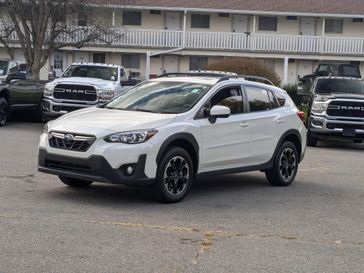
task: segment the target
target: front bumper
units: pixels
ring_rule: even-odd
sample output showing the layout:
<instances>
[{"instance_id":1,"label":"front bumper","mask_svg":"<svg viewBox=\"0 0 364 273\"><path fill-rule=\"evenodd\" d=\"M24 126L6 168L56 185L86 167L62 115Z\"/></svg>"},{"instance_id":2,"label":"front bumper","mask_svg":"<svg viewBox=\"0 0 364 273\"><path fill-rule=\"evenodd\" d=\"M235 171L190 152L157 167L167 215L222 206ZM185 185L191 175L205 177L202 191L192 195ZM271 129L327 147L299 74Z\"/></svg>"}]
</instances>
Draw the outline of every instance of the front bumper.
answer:
<instances>
[{"instance_id":1,"label":"front bumper","mask_svg":"<svg viewBox=\"0 0 364 273\"><path fill-rule=\"evenodd\" d=\"M39 150L38 171L55 175L78 179L96 182L99 182L115 184L121 184L129 186L144 186L153 184L155 180L149 178L145 175L146 155L140 155L138 161L134 164L128 164L117 169L112 168L108 161L103 156L97 155L93 155L88 158L78 158L62 155L50 154L44 149L40 148ZM134 172L130 175L126 173L126 168L131 165L133 166Z\"/></svg>"},{"instance_id":2,"label":"front bumper","mask_svg":"<svg viewBox=\"0 0 364 273\"><path fill-rule=\"evenodd\" d=\"M53 119L61 116L70 112L81 109L94 106L101 104L102 103L89 103L85 104L66 102L53 101L52 99L43 99L42 102L42 111L45 117L49 119Z\"/></svg>"},{"instance_id":3,"label":"front bumper","mask_svg":"<svg viewBox=\"0 0 364 273\"><path fill-rule=\"evenodd\" d=\"M355 139L364 140L364 119L356 118L331 118L327 116L320 116L312 115L309 119L309 127L310 135L314 137L323 138L329 138L331 137L338 138Z\"/></svg>"}]
</instances>

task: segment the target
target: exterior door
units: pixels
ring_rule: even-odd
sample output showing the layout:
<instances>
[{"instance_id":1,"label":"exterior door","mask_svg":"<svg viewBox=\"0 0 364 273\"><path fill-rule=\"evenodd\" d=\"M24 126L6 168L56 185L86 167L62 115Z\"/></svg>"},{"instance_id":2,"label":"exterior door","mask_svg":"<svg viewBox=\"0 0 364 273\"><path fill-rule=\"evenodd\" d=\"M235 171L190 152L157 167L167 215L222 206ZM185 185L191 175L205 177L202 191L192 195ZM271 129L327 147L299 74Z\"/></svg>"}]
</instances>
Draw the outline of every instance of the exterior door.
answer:
<instances>
[{"instance_id":1,"label":"exterior door","mask_svg":"<svg viewBox=\"0 0 364 273\"><path fill-rule=\"evenodd\" d=\"M205 105L201 112L202 117L199 119L202 139L201 162L200 166L202 172L241 167L245 166L249 163L250 146L250 129L249 124L245 122L245 117L242 95L240 86L229 86L222 89L215 94ZM215 123L211 123L207 117L202 114L215 105L220 105L229 107L231 111L231 115L227 118L218 118Z\"/></svg>"},{"instance_id":2,"label":"exterior door","mask_svg":"<svg viewBox=\"0 0 364 273\"><path fill-rule=\"evenodd\" d=\"M181 30L181 17L180 12L169 12L169 11L165 13L165 29L168 30Z\"/></svg>"},{"instance_id":3,"label":"exterior door","mask_svg":"<svg viewBox=\"0 0 364 273\"><path fill-rule=\"evenodd\" d=\"M164 57L164 73L174 73L179 71L179 57L177 56L167 55L165 56Z\"/></svg>"},{"instance_id":4,"label":"exterior door","mask_svg":"<svg viewBox=\"0 0 364 273\"><path fill-rule=\"evenodd\" d=\"M232 28L233 32L239 33L243 33L248 31L248 16L246 15L233 15L233 23Z\"/></svg>"},{"instance_id":5,"label":"exterior door","mask_svg":"<svg viewBox=\"0 0 364 273\"><path fill-rule=\"evenodd\" d=\"M285 127L284 125L285 121L281 116L281 110L277 110L278 104L271 91L266 90L259 87L251 86L245 86L249 105L249 114L246 114L246 119L251 125L250 133L251 137L251 161L252 165L258 165L266 163L271 159L273 155L278 142L281 135L283 135Z\"/></svg>"},{"instance_id":6,"label":"exterior door","mask_svg":"<svg viewBox=\"0 0 364 273\"><path fill-rule=\"evenodd\" d=\"M300 20L300 34L303 36L315 36L315 18L307 17L301 17Z\"/></svg>"}]
</instances>

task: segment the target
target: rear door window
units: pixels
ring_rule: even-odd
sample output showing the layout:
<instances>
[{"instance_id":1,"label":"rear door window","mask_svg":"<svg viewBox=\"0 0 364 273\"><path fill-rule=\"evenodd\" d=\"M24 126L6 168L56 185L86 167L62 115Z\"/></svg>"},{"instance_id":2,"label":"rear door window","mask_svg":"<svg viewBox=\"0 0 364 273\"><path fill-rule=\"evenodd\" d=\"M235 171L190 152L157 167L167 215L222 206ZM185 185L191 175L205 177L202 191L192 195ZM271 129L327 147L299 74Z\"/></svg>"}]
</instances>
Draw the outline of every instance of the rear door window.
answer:
<instances>
[{"instance_id":1,"label":"rear door window","mask_svg":"<svg viewBox=\"0 0 364 273\"><path fill-rule=\"evenodd\" d=\"M250 112L267 111L272 109L272 106L268 91L264 89L257 87L250 86L246 86L245 88L247 93L248 100L250 111Z\"/></svg>"}]
</instances>

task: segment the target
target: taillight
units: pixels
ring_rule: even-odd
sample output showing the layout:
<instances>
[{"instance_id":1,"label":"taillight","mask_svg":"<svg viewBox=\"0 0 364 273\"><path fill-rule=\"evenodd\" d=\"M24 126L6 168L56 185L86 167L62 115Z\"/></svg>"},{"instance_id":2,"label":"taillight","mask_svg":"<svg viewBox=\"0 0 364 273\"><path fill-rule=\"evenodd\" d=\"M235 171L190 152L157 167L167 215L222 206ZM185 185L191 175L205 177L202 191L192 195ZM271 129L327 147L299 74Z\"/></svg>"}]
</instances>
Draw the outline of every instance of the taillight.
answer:
<instances>
[{"instance_id":1,"label":"taillight","mask_svg":"<svg viewBox=\"0 0 364 273\"><path fill-rule=\"evenodd\" d=\"M297 115L304 123L305 119L305 112L301 111L299 111L298 110Z\"/></svg>"}]
</instances>

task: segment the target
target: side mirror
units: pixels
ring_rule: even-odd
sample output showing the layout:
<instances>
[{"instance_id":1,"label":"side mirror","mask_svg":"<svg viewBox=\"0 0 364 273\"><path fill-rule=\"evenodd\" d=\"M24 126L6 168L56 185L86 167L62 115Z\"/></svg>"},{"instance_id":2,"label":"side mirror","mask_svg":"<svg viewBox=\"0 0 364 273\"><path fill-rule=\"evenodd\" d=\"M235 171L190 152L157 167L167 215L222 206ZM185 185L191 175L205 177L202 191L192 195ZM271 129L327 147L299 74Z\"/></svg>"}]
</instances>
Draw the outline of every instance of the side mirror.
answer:
<instances>
[{"instance_id":1,"label":"side mirror","mask_svg":"<svg viewBox=\"0 0 364 273\"><path fill-rule=\"evenodd\" d=\"M216 105L212 107L209 114L209 120L211 123L215 123L218 117L219 118L228 118L231 114L231 109L225 106Z\"/></svg>"}]
</instances>

